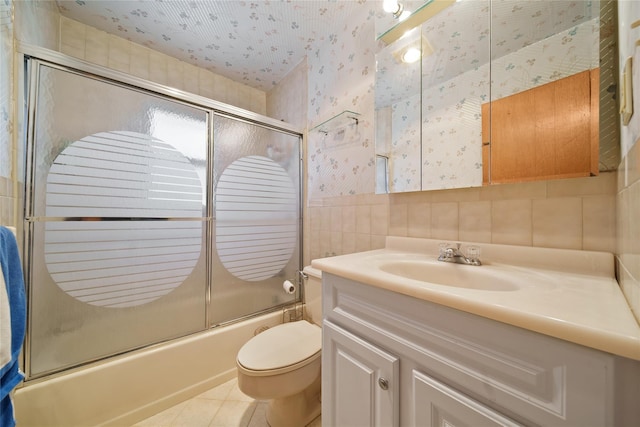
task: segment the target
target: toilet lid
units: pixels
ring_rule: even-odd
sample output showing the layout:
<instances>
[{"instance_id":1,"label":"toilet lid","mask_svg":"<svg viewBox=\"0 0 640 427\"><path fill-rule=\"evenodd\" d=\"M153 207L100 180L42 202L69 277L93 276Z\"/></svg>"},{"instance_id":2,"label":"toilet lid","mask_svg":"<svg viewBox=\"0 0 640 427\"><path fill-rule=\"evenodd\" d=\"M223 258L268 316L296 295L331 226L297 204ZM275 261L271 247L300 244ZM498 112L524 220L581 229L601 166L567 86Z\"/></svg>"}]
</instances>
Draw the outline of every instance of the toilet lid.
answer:
<instances>
[{"instance_id":1,"label":"toilet lid","mask_svg":"<svg viewBox=\"0 0 640 427\"><path fill-rule=\"evenodd\" d=\"M255 336L242 346L237 356L238 363L249 370L275 370L299 363L312 357L321 350L322 337L321 328L303 320L283 324L269 329Z\"/></svg>"}]
</instances>

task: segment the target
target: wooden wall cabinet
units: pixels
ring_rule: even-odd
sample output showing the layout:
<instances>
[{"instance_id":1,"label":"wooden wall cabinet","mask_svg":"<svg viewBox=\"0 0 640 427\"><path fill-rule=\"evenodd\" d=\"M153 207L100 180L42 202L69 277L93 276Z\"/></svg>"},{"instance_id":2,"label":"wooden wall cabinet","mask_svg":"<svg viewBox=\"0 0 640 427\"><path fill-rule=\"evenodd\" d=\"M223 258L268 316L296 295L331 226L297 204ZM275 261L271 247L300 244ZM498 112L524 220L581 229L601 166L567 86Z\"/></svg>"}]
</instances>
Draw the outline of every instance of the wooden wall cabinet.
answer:
<instances>
[{"instance_id":1,"label":"wooden wall cabinet","mask_svg":"<svg viewBox=\"0 0 640 427\"><path fill-rule=\"evenodd\" d=\"M483 185L490 184L590 176L598 174L599 111L599 69L589 70L494 101L482 105L483 163Z\"/></svg>"}]
</instances>

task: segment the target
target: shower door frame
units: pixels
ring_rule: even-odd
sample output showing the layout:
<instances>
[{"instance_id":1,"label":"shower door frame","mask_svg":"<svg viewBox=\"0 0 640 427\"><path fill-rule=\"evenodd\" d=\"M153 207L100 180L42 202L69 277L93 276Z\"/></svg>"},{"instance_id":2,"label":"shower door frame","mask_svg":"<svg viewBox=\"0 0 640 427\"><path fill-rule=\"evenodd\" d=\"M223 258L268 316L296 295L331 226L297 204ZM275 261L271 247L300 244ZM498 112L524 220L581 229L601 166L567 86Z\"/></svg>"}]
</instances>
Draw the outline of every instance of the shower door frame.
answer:
<instances>
[{"instance_id":1,"label":"shower door frame","mask_svg":"<svg viewBox=\"0 0 640 427\"><path fill-rule=\"evenodd\" d=\"M215 142L213 136L214 132L213 119L214 115L221 115L299 138L298 160L298 219L298 266L301 271L303 260L303 192L304 188L303 159L304 135L302 131L287 123L250 111L165 85L149 81L129 74L77 59L61 53L18 41L17 46L18 82L22 82L17 91L17 104L23 106L17 110L18 122L22 124L17 133L17 145L18 171L16 175L26 179L16 185L18 199L22 206L22 210L18 212L18 232L27 286L27 299L29 306L31 301L32 255L29 251L33 244L33 222L28 217L33 208L27 204L32 201L32 197L26 197L32 178L27 176L27 171L33 172L31 153L32 147L27 146L34 134L35 95L28 90L34 87L32 80L37 79L37 73L28 69L29 65L41 63L66 71L83 73L87 77L94 76L98 79L135 90L163 96L170 100L189 105L206 111L209 116L208 143L207 180L212 179ZM29 330L30 316L28 316L27 332L23 350L22 365L26 375L25 382L37 381L54 378L67 373L85 365L116 356L116 354L88 361L78 366L70 367L32 377L30 370L30 358L31 354ZM205 298L205 323L201 331L195 333L201 333L215 327L240 321L269 312L277 311L290 304L279 305L218 325L211 325L211 292L213 280L211 262L211 256L207 256L206 268L207 280ZM215 189L210 181L207 193L207 209L205 218L207 251L215 244L213 239L214 217L214 199ZM304 300L304 289L300 286L300 293L294 303ZM126 351L134 351L161 343L154 343Z\"/></svg>"}]
</instances>

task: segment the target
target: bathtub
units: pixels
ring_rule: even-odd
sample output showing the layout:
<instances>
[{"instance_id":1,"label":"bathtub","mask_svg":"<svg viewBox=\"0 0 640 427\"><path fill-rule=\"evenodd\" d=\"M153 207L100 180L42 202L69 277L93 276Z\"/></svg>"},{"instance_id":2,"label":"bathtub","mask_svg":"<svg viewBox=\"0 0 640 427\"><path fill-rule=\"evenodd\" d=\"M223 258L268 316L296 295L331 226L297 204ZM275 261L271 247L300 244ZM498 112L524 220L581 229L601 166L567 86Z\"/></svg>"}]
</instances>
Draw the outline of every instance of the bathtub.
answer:
<instances>
[{"instance_id":1,"label":"bathtub","mask_svg":"<svg viewBox=\"0 0 640 427\"><path fill-rule=\"evenodd\" d=\"M63 374L49 379L31 381L15 391L14 402L17 423L22 427L33 426L84 426L93 425L116 426L130 425L236 377L235 357L240 347L253 336L256 329L262 326L273 326L282 322L282 310L253 318L133 352Z\"/></svg>"}]
</instances>

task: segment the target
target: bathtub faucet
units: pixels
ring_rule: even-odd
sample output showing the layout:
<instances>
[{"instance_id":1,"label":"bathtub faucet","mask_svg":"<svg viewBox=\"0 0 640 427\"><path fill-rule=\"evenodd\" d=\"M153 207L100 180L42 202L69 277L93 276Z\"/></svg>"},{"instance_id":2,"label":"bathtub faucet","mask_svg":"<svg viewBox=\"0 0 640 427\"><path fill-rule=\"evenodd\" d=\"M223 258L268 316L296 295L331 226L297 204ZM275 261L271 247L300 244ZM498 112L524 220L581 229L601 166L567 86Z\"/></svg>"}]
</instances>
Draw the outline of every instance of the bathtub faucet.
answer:
<instances>
[{"instance_id":1,"label":"bathtub faucet","mask_svg":"<svg viewBox=\"0 0 640 427\"><path fill-rule=\"evenodd\" d=\"M480 250L478 246L469 246L467 249L467 254L466 256L460 251L461 243L456 243L456 247L450 246L443 242L440 246L440 254L437 261L457 263L469 265L480 266L481 262L479 258Z\"/></svg>"}]
</instances>

